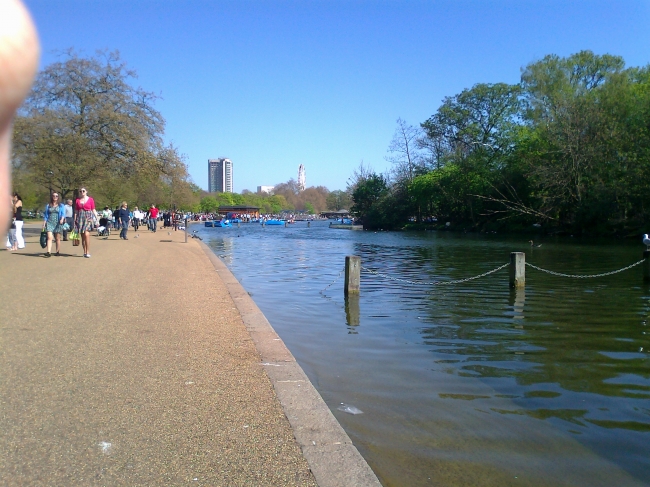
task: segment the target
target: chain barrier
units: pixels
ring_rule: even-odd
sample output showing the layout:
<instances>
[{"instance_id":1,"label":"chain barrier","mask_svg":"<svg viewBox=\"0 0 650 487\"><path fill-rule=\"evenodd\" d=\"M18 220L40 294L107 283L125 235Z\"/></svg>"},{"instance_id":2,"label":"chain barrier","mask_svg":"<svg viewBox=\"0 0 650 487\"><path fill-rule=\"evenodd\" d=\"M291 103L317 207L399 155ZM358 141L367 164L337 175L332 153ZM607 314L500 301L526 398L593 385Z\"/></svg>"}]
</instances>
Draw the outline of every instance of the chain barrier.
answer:
<instances>
[{"instance_id":1,"label":"chain barrier","mask_svg":"<svg viewBox=\"0 0 650 487\"><path fill-rule=\"evenodd\" d=\"M467 278L448 281L415 281L406 279L402 279L378 272L368 268L361 266L361 270L376 276L396 282L404 283L414 285L425 285L429 286L458 284L481 278L499 271L511 265L507 263L496 268L481 274ZM527 262L526 265L536 270L557 276L564 277L582 279L603 277L619 273L630 269L643 263L645 259L641 260L623 268L617 270L604 273L587 275L574 275L561 273L541 268ZM321 295L336 282L341 276L345 270L344 268L330 284L320 291Z\"/></svg>"},{"instance_id":2,"label":"chain barrier","mask_svg":"<svg viewBox=\"0 0 650 487\"><path fill-rule=\"evenodd\" d=\"M414 281L403 279L396 278L385 274L379 273L370 269L361 266L361 269L364 271L377 276L397 282L399 282L417 285L449 285L462 283L483 277L496 272L508 266L510 264L507 263L494 269L479 275L467 278L457 280L447 281L433 281L429 282L421 281Z\"/></svg>"},{"instance_id":3,"label":"chain barrier","mask_svg":"<svg viewBox=\"0 0 650 487\"><path fill-rule=\"evenodd\" d=\"M563 277L574 278L578 279L593 278L602 277L619 273L632 268L644 262L646 260L642 258L642 260L623 268L617 270L604 273L587 275L574 275L561 273L541 268L530 263L526 262L526 266L528 266L539 271L547 273L553 275Z\"/></svg>"},{"instance_id":4,"label":"chain barrier","mask_svg":"<svg viewBox=\"0 0 650 487\"><path fill-rule=\"evenodd\" d=\"M345 268L343 268L339 273L335 279L328 285L319 292L320 294L324 295L324 292L336 282L341 276L345 270Z\"/></svg>"}]
</instances>

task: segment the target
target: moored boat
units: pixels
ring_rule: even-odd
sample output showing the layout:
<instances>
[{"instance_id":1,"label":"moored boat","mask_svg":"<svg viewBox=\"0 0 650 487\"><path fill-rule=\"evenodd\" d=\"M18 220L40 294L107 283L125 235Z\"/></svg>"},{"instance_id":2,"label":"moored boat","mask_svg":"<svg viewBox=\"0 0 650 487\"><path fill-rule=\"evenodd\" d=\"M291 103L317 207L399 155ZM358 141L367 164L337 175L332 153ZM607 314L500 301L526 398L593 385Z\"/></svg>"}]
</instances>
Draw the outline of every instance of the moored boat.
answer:
<instances>
[{"instance_id":1,"label":"moored boat","mask_svg":"<svg viewBox=\"0 0 650 487\"><path fill-rule=\"evenodd\" d=\"M205 223L205 227L232 227L232 224L227 220L216 220L214 221L206 221Z\"/></svg>"}]
</instances>

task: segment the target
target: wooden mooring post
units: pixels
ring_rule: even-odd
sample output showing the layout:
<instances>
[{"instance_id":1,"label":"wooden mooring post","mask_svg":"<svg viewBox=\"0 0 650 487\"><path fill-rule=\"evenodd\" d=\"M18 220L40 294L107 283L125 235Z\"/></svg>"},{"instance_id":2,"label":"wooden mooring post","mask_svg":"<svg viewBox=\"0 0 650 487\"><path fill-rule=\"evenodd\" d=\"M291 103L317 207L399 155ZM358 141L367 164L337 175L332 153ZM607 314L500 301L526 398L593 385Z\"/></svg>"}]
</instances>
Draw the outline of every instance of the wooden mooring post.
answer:
<instances>
[{"instance_id":1,"label":"wooden mooring post","mask_svg":"<svg viewBox=\"0 0 650 487\"><path fill-rule=\"evenodd\" d=\"M510 256L510 260L509 271L510 277L509 282L510 288L525 288L525 253L521 252L511 252Z\"/></svg>"},{"instance_id":2,"label":"wooden mooring post","mask_svg":"<svg viewBox=\"0 0 650 487\"><path fill-rule=\"evenodd\" d=\"M643 267L643 276L644 282L650 282L650 251L646 249L643 253L643 258L645 259L642 265Z\"/></svg>"},{"instance_id":3,"label":"wooden mooring post","mask_svg":"<svg viewBox=\"0 0 650 487\"><path fill-rule=\"evenodd\" d=\"M359 256L346 256L345 261L345 276L344 293L345 295L354 294L360 294L360 279L361 261Z\"/></svg>"}]
</instances>

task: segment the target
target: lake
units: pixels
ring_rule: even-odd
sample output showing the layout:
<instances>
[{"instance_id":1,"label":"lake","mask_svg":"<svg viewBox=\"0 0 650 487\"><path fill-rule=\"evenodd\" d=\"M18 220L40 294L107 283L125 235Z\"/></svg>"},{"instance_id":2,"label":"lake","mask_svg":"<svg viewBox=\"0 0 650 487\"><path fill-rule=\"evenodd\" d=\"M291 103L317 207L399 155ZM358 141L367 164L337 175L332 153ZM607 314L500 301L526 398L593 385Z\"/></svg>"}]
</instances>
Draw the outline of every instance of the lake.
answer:
<instances>
[{"instance_id":1,"label":"lake","mask_svg":"<svg viewBox=\"0 0 650 487\"><path fill-rule=\"evenodd\" d=\"M641 266L595 280L559 277L526 267L526 289L510 291L507 267L485 277L453 285L436 285L431 283L473 277L508 263L510 251L525 251L527 263L566 274L597 274L625 267L642 259L643 243L543 238L531 248L529 237L437 232L365 232L329 229L326 222L299 222L286 228L246 224L231 228L201 228L198 232L244 286L288 347L384 486L633 486L650 485L650 286L643 283ZM360 255L363 268L412 283L395 281L362 271L360 298L344 299L342 272L346 255Z\"/></svg>"}]
</instances>

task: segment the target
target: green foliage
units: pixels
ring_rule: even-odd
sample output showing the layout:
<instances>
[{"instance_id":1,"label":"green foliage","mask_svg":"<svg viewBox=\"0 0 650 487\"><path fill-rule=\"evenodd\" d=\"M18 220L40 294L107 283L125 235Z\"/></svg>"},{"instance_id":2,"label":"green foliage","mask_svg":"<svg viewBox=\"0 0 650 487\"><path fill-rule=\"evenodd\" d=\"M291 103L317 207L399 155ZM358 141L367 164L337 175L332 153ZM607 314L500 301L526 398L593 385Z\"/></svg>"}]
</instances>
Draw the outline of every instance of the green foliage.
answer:
<instances>
[{"instance_id":1,"label":"green foliage","mask_svg":"<svg viewBox=\"0 0 650 487\"><path fill-rule=\"evenodd\" d=\"M365 228L379 228L386 224L389 219L392 219L391 210L385 203L389 193L388 183L384 177L375 173L372 173L358 181L352 193L352 198L353 204L350 210L363 224Z\"/></svg>"},{"instance_id":2,"label":"green foliage","mask_svg":"<svg viewBox=\"0 0 650 487\"><path fill-rule=\"evenodd\" d=\"M13 177L22 192L38 193L26 181L36 183L43 190L56 189L65 199L81 186L86 186L99 204L113 205L125 199L140 205L155 203L166 208L196 205L197 198L191 188L186 164L176 148L163 143L165 122L162 116L154 107L156 96L132 85L136 73L128 69L117 53L98 53L96 57L82 57L71 50L64 59L47 66L38 74L31 92L16 118L14 126Z\"/></svg>"},{"instance_id":3,"label":"green foliage","mask_svg":"<svg viewBox=\"0 0 650 487\"><path fill-rule=\"evenodd\" d=\"M326 209L336 211L343 209L348 209L352 206L352 202L350 196L347 192L340 190L334 190L329 193L326 199Z\"/></svg>"},{"instance_id":4,"label":"green foliage","mask_svg":"<svg viewBox=\"0 0 650 487\"><path fill-rule=\"evenodd\" d=\"M642 227L650 218L650 100L650 67L626 69L622 57L584 51L564 58L552 54L524 67L519 85L495 84L477 84L457 95L445 98L435 114L422 124L423 134L419 139L412 137L411 127L402 122L389 150L402 158L397 161L403 168L385 188L378 188L375 178L360 178L353 194L357 214L374 225L401 227L407 222L430 216L457 223L457 227L483 229L508 227L514 229L530 228L537 222L550 231L599 234L637 234L647 230ZM428 167L428 172L415 172L416 167ZM416 166L412 161L423 161L427 163Z\"/></svg>"}]
</instances>

